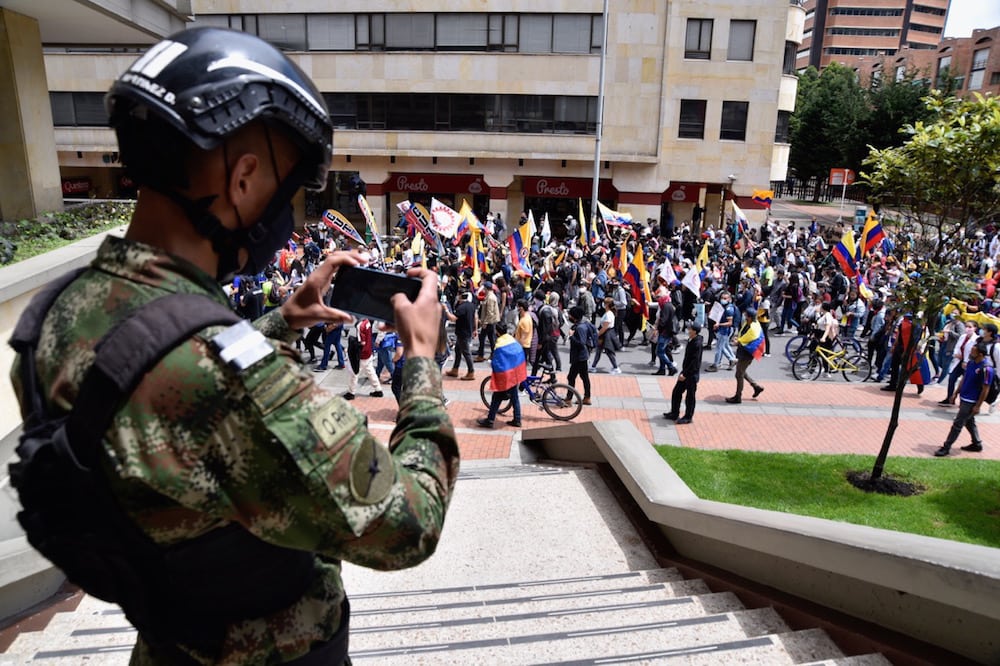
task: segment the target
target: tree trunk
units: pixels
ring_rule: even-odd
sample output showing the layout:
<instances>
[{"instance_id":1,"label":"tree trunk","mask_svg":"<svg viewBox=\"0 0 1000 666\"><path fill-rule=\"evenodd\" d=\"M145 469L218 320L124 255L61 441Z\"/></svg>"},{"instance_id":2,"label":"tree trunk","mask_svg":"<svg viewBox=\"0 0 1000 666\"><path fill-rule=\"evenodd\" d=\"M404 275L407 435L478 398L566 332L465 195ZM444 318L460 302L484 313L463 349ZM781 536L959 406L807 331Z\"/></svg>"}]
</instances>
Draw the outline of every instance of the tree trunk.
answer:
<instances>
[{"instance_id":1,"label":"tree trunk","mask_svg":"<svg viewBox=\"0 0 1000 666\"><path fill-rule=\"evenodd\" d=\"M874 480L882 477L884 468L899 421L899 415L903 393L906 385L909 381L910 374L919 366L920 359L916 359L916 364L910 367L910 359L914 357L914 353L919 343L919 339L923 332L923 327L911 326L911 334L905 350L894 394L894 399L889 424L882 445L871 472L870 479Z\"/></svg>"}]
</instances>

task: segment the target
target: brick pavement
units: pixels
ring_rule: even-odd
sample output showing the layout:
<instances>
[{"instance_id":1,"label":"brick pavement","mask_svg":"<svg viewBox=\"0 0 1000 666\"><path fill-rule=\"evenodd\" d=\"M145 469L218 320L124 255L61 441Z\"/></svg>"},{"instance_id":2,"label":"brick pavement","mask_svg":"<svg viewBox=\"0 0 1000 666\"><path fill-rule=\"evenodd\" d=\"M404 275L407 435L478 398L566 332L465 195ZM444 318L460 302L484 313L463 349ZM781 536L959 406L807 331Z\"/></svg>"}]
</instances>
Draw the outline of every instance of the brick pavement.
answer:
<instances>
[{"instance_id":1,"label":"brick pavement","mask_svg":"<svg viewBox=\"0 0 1000 666\"><path fill-rule=\"evenodd\" d=\"M759 400L748 399L749 389L741 406L725 404L724 398L732 394L735 382L731 373L704 376L699 386L697 410L693 424L677 426L661 417L667 409L675 378L634 375L591 375L594 406L585 406L576 421L631 420L652 443L715 449L737 449L784 452L877 454L887 427L893 397L873 383L846 383L840 375L812 382L769 379L761 382L766 388ZM445 377L444 389L451 401L448 410L457 432L462 455L467 460L507 459L517 454L513 445L520 430L506 425L509 415L499 419L493 431L478 428L475 421L487 414L478 392L480 379L472 382ZM904 393L899 426L893 441L892 455L929 457L945 438L956 408L936 405L944 390L932 385L919 397L910 385ZM353 404L368 414L370 424L381 439L388 441L396 408L392 397L368 398L364 386ZM1000 410L976 419L987 449L978 455L961 452L957 447L968 442L968 435L963 433L954 449L956 455L968 458L1000 459ZM544 427L555 423L546 413L522 398L523 428ZM322 385L341 392L348 376L341 372L320 377Z\"/></svg>"}]
</instances>

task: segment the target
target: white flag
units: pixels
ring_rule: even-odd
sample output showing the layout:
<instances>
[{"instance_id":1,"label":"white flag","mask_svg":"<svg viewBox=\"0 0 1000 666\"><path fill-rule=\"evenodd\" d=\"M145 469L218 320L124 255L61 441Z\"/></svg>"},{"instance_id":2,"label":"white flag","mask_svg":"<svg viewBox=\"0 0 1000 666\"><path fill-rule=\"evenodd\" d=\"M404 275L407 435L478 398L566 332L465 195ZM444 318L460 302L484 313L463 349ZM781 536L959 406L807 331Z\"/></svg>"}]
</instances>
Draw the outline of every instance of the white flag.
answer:
<instances>
[{"instance_id":1,"label":"white flag","mask_svg":"<svg viewBox=\"0 0 1000 666\"><path fill-rule=\"evenodd\" d=\"M548 214L547 215L547 211L543 216L543 220L540 234L542 242L543 247L548 245L551 238L551 232Z\"/></svg>"},{"instance_id":2,"label":"white flag","mask_svg":"<svg viewBox=\"0 0 1000 666\"><path fill-rule=\"evenodd\" d=\"M453 238L463 217L456 211L432 197L430 210L432 227L443 236L447 238Z\"/></svg>"}]
</instances>

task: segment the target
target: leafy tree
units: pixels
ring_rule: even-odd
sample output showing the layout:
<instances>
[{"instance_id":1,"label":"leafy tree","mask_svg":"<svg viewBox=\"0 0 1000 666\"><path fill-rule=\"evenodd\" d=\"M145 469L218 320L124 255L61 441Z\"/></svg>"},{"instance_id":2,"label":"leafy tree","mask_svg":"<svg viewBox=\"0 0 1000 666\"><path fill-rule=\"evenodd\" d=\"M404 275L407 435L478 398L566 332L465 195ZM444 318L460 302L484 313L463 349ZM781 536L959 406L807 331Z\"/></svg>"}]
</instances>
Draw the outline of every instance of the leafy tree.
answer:
<instances>
[{"instance_id":1,"label":"leafy tree","mask_svg":"<svg viewBox=\"0 0 1000 666\"><path fill-rule=\"evenodd\" d=\"M909 69L899 81L892 77L873 77L866 92L867 101L870 111L866 129L866 145L881 149L901 145L906 137L899 131L905 126L928 118L931 114L923 100L931 91L930 81L915 69Z\"/></svg>"},{"instance_id":2,"label":"leafy tree","mask_svg":"<svg viewBox=\"0 0 1000 666\"><path fill-rule=\"evenodd\" d=\"M915 122L904 127L903 132L909 138L900 146L881 149L873 148L864 163L867 171L862 172L862 179L870 184L872 202L892 208L916 226L916 245L932 262L939 263L952 247L961 242L963 228L1000 222L1000 101L995 97L976 94L974 98L958 99L934 91L924 99L932 120Z\"/></svg>"},{"instance_id":3,"label":"leafy tree","mask_svg":"<svg viewBox=\"0 0 1000 666\"><path fill-rule=\"evenodd\" d=\"M865 136L862 129L867 121L868 111L864 91L859 84L853 70L833 62L820 73L812 66L800 75L795 112L790 119L790 139L791 145L789 164L797 177L803 180L817 178L817 187L814 193L814 201L819 199L819 183L825 180L831 168L846 167L857 170L865 153Z\"/></svg>"}]
</instances>

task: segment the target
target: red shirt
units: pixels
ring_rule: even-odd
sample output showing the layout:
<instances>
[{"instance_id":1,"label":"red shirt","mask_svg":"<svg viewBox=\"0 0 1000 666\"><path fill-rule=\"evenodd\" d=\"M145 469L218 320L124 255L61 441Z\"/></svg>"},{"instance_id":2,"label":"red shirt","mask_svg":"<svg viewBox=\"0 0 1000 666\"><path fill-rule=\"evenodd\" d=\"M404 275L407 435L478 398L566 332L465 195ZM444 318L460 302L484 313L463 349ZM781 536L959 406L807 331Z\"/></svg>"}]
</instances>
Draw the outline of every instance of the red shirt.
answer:
<instances>
[{"instance_id":1,"label":"red shirt","mask_svg":"<svg viewBox=\"0 0 1000 666\"><path fill-rule=\"evenodd\" d=\"M359 341L361 346L359 358L363 360L371 358L373 354L373 346L372 325L370 320L364 319L359 323L358 327Z\"/></svg>"}]
</instances>

